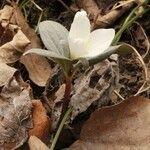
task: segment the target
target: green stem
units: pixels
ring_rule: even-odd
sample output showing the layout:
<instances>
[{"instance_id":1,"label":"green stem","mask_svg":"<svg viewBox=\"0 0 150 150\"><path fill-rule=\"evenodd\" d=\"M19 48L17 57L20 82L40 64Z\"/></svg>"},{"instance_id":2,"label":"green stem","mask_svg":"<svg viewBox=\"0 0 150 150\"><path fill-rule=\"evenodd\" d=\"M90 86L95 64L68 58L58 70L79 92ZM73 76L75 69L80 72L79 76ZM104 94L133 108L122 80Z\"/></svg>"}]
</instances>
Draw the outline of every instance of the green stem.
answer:
<instances>
[{"instance_id":1,"label":"green stem","mask_svg":"<svg viewBox=\"0 0 150 150\"><path fill-rule=\"evenodd\" d=\"M114 44L112 45L116 45L120 39L121 36L124 31L129 27L130 27L130 25L137 19L137 15L136 17L132 18L130 21L123 25L117 33L116 32L115 38L114 38L112 43Z\"/></svg>"},{"instance_id":2,"label":"green stem","mask_svg":"<svg viewBox=\"0 0 150 150\"><path fill-rule=\"evenodd\" d=\"M120 39L121 36L124 31L132 25L132 23L136 21L137 19L150 10L148 7L148 9L144 9L141 13L133 17L134 13L139 7L138 5L129 15L125 21L124 22L121 28L120 29L116 34L114 39L113 40L112 44L115 45L117 44Z\"/></svg>"},{"instance_id":3,"label":"green stem","mask_svg":"<svg viewBox=\"0 0 150 150\"><path fill-rule=\"evenodd\" d=\"M55 147L60 134L66 121L68 118L72 110L71 106L66 112L62 120L61 121L61 122L58 128L52 143L50 149L50 150L54 150Z\"/></svg>"}]
</instances>

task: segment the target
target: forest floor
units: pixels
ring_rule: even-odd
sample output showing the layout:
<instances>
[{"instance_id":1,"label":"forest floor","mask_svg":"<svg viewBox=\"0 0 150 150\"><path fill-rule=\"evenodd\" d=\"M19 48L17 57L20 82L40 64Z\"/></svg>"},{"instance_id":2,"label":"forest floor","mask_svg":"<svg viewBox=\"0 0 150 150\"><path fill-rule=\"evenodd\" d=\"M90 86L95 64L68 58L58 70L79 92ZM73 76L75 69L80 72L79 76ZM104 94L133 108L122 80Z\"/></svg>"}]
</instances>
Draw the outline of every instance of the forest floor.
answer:
<instances>
[{"instance_id":1,"label":"forest floor","mask_svg":"<svg viewBox=\"0 0 150 150\"><path fill-rule=\"evenodd\" d=\"M150 0L127 0L123 1L115 0L38 0L27 0L9 1L1 0L0 3L0 95L0 150L20 149L41 150L59 150L63 149L74 150L126 150L130 149L141 150L150 149L150 110L150 29ZM91 24L91 31L102 28L114 28L116 33L115 42L111 45L120 45L125 43L132 46L133 51L124 55L120 54L111 54L108 58L89 66L84 65L79 67L74 74L71 81L70 101L68 109L65 116L69 113L63 123L62 108L63 102L65 98L65 93L67 85L65 83L66 80L63 72L59 65L45 57L35 54L24 55L24 53L33 48L45 48L39 34L38 27L39 23L45 20L50 20L58 22L67 28L69 31L75 15L80 10L86 10ZM62 128L61 130L59 125L62 120ZM59 129L61 133L57 135Z\"/></svg>"}]
</instances>

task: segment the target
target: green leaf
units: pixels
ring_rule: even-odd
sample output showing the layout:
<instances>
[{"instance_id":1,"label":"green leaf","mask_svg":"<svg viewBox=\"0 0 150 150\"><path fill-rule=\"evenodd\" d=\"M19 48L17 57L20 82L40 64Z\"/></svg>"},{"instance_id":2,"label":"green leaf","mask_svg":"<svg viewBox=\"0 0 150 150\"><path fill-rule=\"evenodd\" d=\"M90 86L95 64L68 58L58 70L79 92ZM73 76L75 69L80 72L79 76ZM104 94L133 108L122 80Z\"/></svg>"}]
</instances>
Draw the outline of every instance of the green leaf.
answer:
<instances>
[{"instance_id":1,"label":"green leaf","mask_svg":"<svg viewBox=\"0 0 150 150\"><path fill-rule=\"evenodd\" d=\"M105 51L101 54L95 57L89 58L86 59L88 60L90 65L96 64L97 63L109 57L110 55L115 54L122 54L120 55L128 54L132 52L133 52L134 49L131 45L127 44L120 44L122 45L112 46L110 47Z\"/></svg>"},{"instance_id":2,"label":"green leaf","mask_svg":"<svg viewBox=\"0 0 150 150\"><path fill-rule=\"evenodd\" d=\"M32 53L40 55L46 57L51 60L59 64L62 68L66 75L67 75L69 74L71 69L72 63L70 59L63 56L52 51L45 50L43 49L42 49L35 48L31 49L24 53L24 55Z\"/></svg>"},{"instance_id":3,"label":"green leaf","mask_svg":"<svg viewBox=\"0 0 150 150\"><path fill-rule=\"evenodd\" d=\"M44 21L39 24L39 32L42 40L45 46L48 50L60 55L64 56L68 58L69 58L70 52L69 53L68 36L68 31L65 27L58 23L54 21Z\"/></svg>"},{"instance_id":4,"label":"green leaf","mask_svg":"<svg viewBox=\"0 0 150 150\"><path fill-rule=\"evenodd\" d=\"M37 54L48 58L53 60L54 61L56 60L54 59L61 60L65 60L69 61L69 59L65 57L61 56L63 55L57 54L54 52L42 49L36 48L32 48L34 49L31 49L24 53L24 55L31 53Z\"/></svg>"}]
</instances>

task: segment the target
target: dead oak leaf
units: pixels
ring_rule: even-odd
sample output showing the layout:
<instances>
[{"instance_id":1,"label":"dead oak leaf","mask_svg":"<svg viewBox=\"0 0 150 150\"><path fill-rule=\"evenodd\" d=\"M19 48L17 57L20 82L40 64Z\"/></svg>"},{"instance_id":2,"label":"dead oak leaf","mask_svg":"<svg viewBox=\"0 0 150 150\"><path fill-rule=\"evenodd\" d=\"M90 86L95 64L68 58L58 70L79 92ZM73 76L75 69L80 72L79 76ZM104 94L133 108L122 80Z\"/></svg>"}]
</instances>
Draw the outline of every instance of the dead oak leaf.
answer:
<instances>
[{"instance_id":1,"label":"dead oak leaf","mask_svg":"<svg viewBox=\"0 0 150 150\"><path fill-rule=\"evenodd\" d=\"M139 97L132 97L116 105L99 109L94 112L91 116L89 120L85 123L81 131L80 138L80 139L73 144L70 148L70 150L97 150L101 149L106 150L110 149L113 150L127 150L131 149L138 150L146 150L150 149L150 125L149 127L150 121L150 100L145 98Z\"/></svg>"}]
</instances>

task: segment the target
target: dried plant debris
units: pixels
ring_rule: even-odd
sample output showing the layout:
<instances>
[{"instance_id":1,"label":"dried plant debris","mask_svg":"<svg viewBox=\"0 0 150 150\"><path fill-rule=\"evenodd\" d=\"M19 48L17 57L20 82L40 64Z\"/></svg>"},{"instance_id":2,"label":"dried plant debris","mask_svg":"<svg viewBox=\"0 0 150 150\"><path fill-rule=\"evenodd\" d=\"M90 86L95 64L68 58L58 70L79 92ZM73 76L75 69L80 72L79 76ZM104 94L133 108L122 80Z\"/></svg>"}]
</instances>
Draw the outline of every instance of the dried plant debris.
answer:
<instances>
[{"instance_id":1,"label":"dried plant debris","mask_svg":"<svg viewBox=\"0 0 150 150\"><path fill-rule=\"evenodd\" d=\"M0 149L10 150L11 149L16 149L16 148L21 146L26 141L28 137L28 132L26 131L34 125L32 125L31 112L31 108L32 106L30 94L30 89L29 85L25 83L21 80L19 76L13 76L9 81L2 89L0 95L0 143Z\"/></svg>"},{"instance_id":2,"label":"dried plant debris","mask_svg":"<svg viewBox=\"0 0 150 150\"><path fill-rule=\"evenodd\" d=\"M97 150L101 149L106 150L110 149L113 150L126 150L130 149L139 150L150 149L150 131L149 133L150 128L149 123L150 125L150 118L149 120L150 110L149 112L150 106L150 100L145 98L139 97L133 97L128 99L117 105L112 106L96 110L91 116L89 120L85 123L83 127L80 135L80 139L73 144L69 149L72 150L90 150L92 149Z\"/></svg>"}]
</instances>

